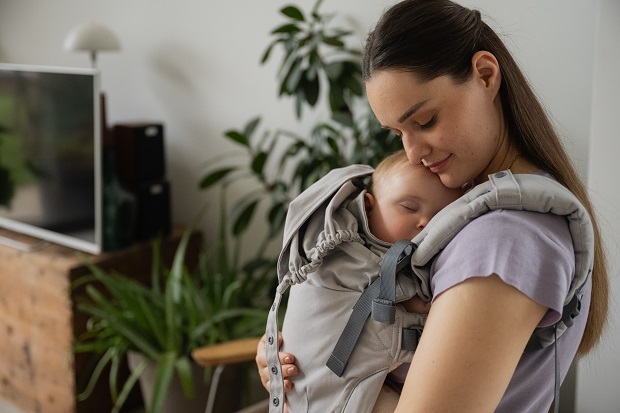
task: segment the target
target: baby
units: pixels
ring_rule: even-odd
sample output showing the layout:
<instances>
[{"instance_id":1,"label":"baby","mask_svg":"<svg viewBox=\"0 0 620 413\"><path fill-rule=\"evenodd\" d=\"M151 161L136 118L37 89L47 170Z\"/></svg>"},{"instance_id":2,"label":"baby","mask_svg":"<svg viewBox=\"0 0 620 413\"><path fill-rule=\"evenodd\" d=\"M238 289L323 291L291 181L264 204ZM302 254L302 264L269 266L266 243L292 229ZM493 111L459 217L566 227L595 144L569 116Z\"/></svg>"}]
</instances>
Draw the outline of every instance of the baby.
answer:
<instances>
[{"instance_id":1,"label":"baby","mask_svg":"<svg viewBox=\"0 0 620 413\"><path fill-rule=\"evenodd\" d=\"M323 376L313 366L322 364L321 371L325 369L322 359L330 354L324 350L333 348L337 337L332 334L324 334L323 324L336 325L339 312L348 313L359 296L359 287L378 273L383 255L392 244L399 240L410 240L422 231L434 215L463 194L463 190L446 188L437 176L421 165L411 165L403 149L385 158L372 173L370 181L365 190L357 196L343 200L341 206L335 210L331 204L325 212L317 210L314 214L317 218L297 233L303 241L285 249L289 271L303 272L300 266L310 266L309 261L317 263L305 282L291 286L290 294L283 329L285 351L290 351L298 356L298 365L304 376L296 379L294 388L286 397L293 411L306 409L306 392L317 394L344 384L334 375ZM357 231L359 242L352 236L348 241L336 242L331 251L322 256L321 260L313 261L316 251L322 251L324 246L319 244L329 238L325 231L334 231L334 227L343 234ZM417 297L398 303L409 313L428 313L428 304ZM297 198L293 215L313 206L312 198L305 194ZM391 405L398 399L397 393L385 394L390 390L385 386L376 402ZM324 219L329 215L338 222L323 226ZM321 321L309 326L308 319ZM348 368L355 368L356 362L351 362ZM307 346L308 340L313 340L313 346ZM337 309L332 306L333 302L339 302ZM324 188L328 181L319 185ZM363 252L366 247L370 252Z\"/></svg>"}]
</instances>

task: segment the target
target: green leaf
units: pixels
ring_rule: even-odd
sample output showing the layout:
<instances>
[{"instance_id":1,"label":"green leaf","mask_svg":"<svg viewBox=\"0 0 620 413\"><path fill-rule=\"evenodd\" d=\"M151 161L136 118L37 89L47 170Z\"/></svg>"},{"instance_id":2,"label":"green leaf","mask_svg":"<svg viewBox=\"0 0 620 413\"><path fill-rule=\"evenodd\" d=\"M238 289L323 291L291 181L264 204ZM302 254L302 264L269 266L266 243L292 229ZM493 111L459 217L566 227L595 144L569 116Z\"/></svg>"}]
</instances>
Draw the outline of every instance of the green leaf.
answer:
<instances>
[{"instance_id":1,"label":"green leaf","mask_svg":"<svg viewBox=\"0 0 620 413\"><path fill-rule=\"evenodd\" d=\"M247 228L252 219L255 212L258 201L253 201L244 208L243 209L233 223L233 235L238 236L242 234Z\"/></svg>"},{"instance_id":2,"label":"green leaf","mask_svg":"<svg viewBox=\"0 0 620 413\"><path fill-rule=\"evenodd\" d=\"M192 367L188 357L184 357L177 359L175 365L176 371L182 386L184 395L189 398L194 397L195 393L195 387L193 382Z\"/></svg>"},{"instance_id":3,"label":"green leaf","mask_svg":"<svg viewBox=\"0 0 620 413\"><path fill-rule=\"evenodd\" d=\"M304 94L309 105L313 107L318 102L319 92L320 86L318 77L316 76L311 79L307 78L302 82L302 86L304 91Z\"/></svg>"},{"instance_id":4,"label":"green leaf","mask_svg":"<svg viewBox=\"0 0 620 413\"><path fill-rule=\"evenodd\" d=\"M266 162L268 158L268 153L264 152L259 152L253 159L251 164L251 168L256 174L261 175L263 174L263 170Z\"/></svg>"},{"instance_id":5,"label":"green leaf","mask_svg":"<svg viewBox=\"0 0 620 413\"><path fill-rule=\"evenodd\" d=\"M268 214L268 218L270 225L268 237L271 238L277 235L283 227L284 225L287 210L285 205L282 203L276 203L271 209Z\"/></svg>"},{"instance_id":6,"label":"green leaf","mask_svg":"<svg viewBox=\"0 0 620 413\"><path fill-rule=\"evenodd\" d=\"M277 41L273 41L265 50L260 60L260 63L263 64L268 60L272 50L273 50L273 47L281 40L275 40Z\"/></svg>"},{"instance_id":7,"label":"green leaf","mask_svg":"<svg viewBox=\"0 0 620 413\"><path fill-rule=\"evenodd\" d=\"M154 375L154 380L151 401L148 411L148 413L157 413L161 412L167 395L169 386L172 379L176 357L175 352L167 352L160 356L158 360Z\"/></svg>"},{"instance_id":8,"label":"green leaf","mask_svg":"<svg viewBox=\"0 0 620 413\"><path fill-rule=\"evenodd\" d=\"M230 130L230 131L225 132L225 136L237 143L238 143L244 146L249 147L249 141L247 137L243 134L239 132L234 130Z\"/></svg>"},{"instance_id":9,"label":"green leaf","mask_svg":"<svg viewBox=\"0 0 620 413\"><path fill-rule=\"evenodd\" d=\"M349 113L343 112L333 112L332 115L332 119L341 124L347 127L354 128L355 124L355 123L352 117Z\"/></svg>"},{"instance_id":10,"label":"green leaf","mask_svg":"<svg viewBox=\"0 0 620 413\"><path fill-rule=\"evenodd\" d=\"M339 155L339 148L337 143L332 137L328 137L327 140L327 142L329 146L332 150L335 155Z\"/></svg>"},{"instance_id":11,"label":"green leaf","mask_svg":"<svg viewBox=\"0 0 620 413\"><path fill-rule=\"evenodd\" d=\"M210 187L219 182L231 173L237 169L236 167L226 167L214 171L210 173L202 179L199 186L202 190Z\"/></svg>"},{"instance_id":12,"label":"green leaf","mask_svg":"<svg viewBox=\"0 0 620 413\"><path fill-rule=\"evenodd\" d=\"M342 62L334 62L324 66L324 70L326 74L330 80L334 80L339 78L343 70L344 66Z\"/></svg>"},{"instance_id":13,"label":"green leaf","mask_svg":"<svg viewBox=\"0 0 620 413\"><path fill-rule=\"evenodd\" d=\"M271 34L277 34L282 33L291 34L296 33L301 31L301 30L296 24L290 23L289 24L285 24L273 30L272 30Z\"/></svg>"},{"instance_id":14,"label":"green leaf","mask_svg":"<svg viewBox=\"0 0 620 413\"><path fill-rule=\"evenodd\" d=\"M111 359L114 349L110 348L103 355L99 360L94 370L84 391L77 395L77 400L82 401L89 397L92 393L99 378L103 370L108 363Z\"/></svg>"},{"instance_id":15,"label":"green leaf","mask_svg":"<svg viewBox=\"0 0 620 413\"><path fill-rule=\"evenodd\" d=\"M356 75L350 75L345 78L343 84L356 95L359 96L363 96L364 90L362 84L355 76Z\"/></svg>"},{"instance_id":16,"label":"green leaf","mask_svg":"<svg viewBox=\"0 0 620 413\"><path fill-rule=\"evenodd\" d=\"M340 47L344 47L344 42L343 42L336 37L323 37L322 41L326 44L332 46L342 48Z\"/></svg>"},{"instance_id":17,"label":"green leaf","mask_svg":"<svg viewBox=\"0 0 620 413\"><path fill-rule=\"evenodd\" d=\"M244 136L248 138L248 139L253 135L255 130L259 123L260 123L261 119L260 117L255 117L247 123L244 129Z\"/></svg>"},{"instance_id":18,"label":"green leaf","mask_svg":"<svg viewBox=\"0 0 620 413\"><path fill-rule=\"evenodd\" d=\"M304 15L303 14L300 9L294 6L289 5L281 9L280 12L286 16L299 21L305 21Z\"/></svg>"},{"instance_id":19,"label":"green leaf","mask_svg":"<svg viewBox=\"0 0 620 413\"><path fill-rule=\"evenodd\" d=\"M286 86L286 90L292 93L293 92L298 89L298 86L304 72L301 66L302 60L301 58L297 58L293 63L290 68L289 72L287 75Z\"/></svg>"},{"instance_id":20,"label":"green leaf","mask_svg":"<svg viewBox=\"0 0 620 413\"><path fill-rule=\"evenodd\" d=\"M341 87L334 82L330 82L330 88L329 97L330 107L333 112L338 112L345 104L345 103Z\"/></svg>"},{"instance_id":21,"label":"green leaf","mask_svg":"<svg viewBox=\"0 0 620 413\"><path fill-rule=\"evenodd\" d=\"M131 373L127 379L116 401L113 409L111 413L118 413L138 380L142 375L148 364L148 362L145 358Z\"/></svg>"}]
</instances>

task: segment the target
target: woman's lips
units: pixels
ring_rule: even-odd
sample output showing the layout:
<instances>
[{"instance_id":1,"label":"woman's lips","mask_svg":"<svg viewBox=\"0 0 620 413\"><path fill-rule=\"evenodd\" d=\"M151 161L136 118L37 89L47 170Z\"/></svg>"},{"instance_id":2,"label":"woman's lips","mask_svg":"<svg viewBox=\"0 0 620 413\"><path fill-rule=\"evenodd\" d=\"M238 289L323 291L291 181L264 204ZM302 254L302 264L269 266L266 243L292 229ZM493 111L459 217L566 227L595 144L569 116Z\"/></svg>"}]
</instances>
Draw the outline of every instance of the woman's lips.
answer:
<instances>
[{"instance_id":1,"label":"woman's lips","mask_svg":"<svg viewBox=\"0 0 620 413\"><path fill-rule=\"evenodd\" d=\"M439 173L446 166L449 159L450 159L451 155L449 155L449 156L442 160L426 166L431 172L435 173Z\"/></svg>"}]
</instances>

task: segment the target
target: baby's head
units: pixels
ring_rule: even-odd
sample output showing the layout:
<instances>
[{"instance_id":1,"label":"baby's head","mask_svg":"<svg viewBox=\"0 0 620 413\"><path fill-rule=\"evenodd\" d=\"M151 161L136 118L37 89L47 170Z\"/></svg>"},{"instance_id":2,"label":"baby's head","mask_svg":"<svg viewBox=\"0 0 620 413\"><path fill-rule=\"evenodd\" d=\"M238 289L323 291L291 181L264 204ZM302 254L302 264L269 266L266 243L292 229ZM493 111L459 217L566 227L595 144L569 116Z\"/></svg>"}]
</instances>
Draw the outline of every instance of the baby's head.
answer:
<instances>
[{"instance_id":1,"label":"baby's head","mask_svg":"<svg viewBox=\"0 0 620 413\"><path fill-rule=\"evenodd\" d=\"M462 189L451 189L444 186L438 176L421 165L414 165L408 161L405 151L402 150L388 156L378 165L373 174L365 195L365 204L371 233L376 237L386 242L393 243L401 239L412 239L423 229L434 215L447 205L460 197L464 193Z\"/></svg>"}]
</instances>

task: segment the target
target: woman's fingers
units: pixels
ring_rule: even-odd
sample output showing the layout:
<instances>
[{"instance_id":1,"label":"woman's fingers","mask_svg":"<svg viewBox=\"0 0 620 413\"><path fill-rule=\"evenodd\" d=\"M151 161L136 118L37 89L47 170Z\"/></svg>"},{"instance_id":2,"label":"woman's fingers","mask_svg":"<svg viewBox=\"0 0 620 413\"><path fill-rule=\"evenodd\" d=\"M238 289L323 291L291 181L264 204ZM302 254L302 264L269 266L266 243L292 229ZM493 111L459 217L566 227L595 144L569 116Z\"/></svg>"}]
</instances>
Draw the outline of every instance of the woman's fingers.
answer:
<instances>
[{"instance_id":1,"label":"woman's fingers","mask_svg":"<svg viewBox=\"0 0 620 413\"><path fill-rule=\"evenodd\" d=\"M285 391L292 389L293 385L290 379L298 374L298 369L295 364L295 358L291 353L280 352L279 357L282 367L282 373L284 380L284 387ZM259 342L257 349L256 362L260 378L264 388L269 392L270 370L268 366L265 353L265 336L263 336ZM282 343L282 338L279 333L278 340L280 346Z\"/></svg>"}]
</instances>

